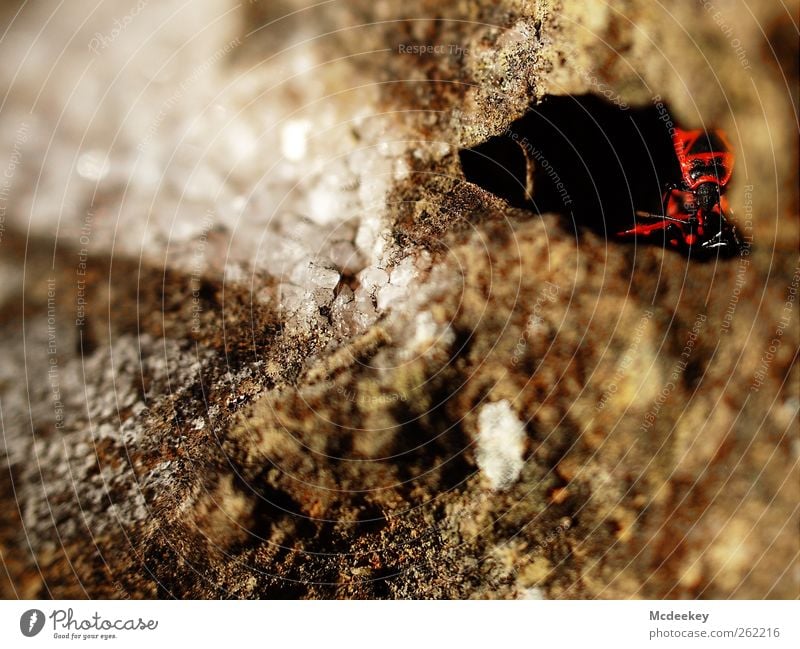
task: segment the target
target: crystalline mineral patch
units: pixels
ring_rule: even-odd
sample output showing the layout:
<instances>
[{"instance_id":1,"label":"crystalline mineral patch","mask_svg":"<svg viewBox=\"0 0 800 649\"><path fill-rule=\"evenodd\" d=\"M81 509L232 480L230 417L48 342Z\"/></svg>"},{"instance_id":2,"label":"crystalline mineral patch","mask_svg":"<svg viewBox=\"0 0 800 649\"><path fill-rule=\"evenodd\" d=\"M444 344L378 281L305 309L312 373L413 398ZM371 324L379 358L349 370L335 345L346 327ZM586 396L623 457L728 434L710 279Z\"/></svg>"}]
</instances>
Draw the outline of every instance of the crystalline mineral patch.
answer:
<instances>
[{"instance_id":1,"label":"crystalline mineral patch","mask_svg":"<svg viewBox=\"0 0 800 649\"><path fill-rule=\"evenodd\" d=\"M478 430L476 459L479 467L494 490L505 490L516 482L524 465L523 459L525 436L525 427L514 412L508 399L482 406L478 416Z\"/></svg>"}]
</instances>

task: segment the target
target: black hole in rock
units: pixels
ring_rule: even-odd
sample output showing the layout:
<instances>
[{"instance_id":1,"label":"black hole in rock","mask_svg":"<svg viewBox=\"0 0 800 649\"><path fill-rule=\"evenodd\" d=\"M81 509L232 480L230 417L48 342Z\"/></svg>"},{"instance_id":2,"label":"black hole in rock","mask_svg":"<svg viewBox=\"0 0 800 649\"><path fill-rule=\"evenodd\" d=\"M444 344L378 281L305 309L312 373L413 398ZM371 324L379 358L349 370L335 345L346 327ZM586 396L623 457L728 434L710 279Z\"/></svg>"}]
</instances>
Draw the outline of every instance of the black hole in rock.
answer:
<instances>
[{"instance_id":1,"label":"black hole in rock","mask_svg":"<svg viewBox=\"0 0 800 649\"><path fill-rule=\"evenodd\" d=\"M511 125L505 132L471 149L462 149L459 154L466 179L518 206L525 206L537 212L559 212L578 223L600 232L613 233L633 226L635 211L660 212L664 184L681 180L670 131L673 121L666 107L656 105L622 108L593 95L576 96L548 96ZM532 178L532 201L525 197L525 188L529 173ZM524 157L524 164L520 163L519 154Z\"/></svg>"},{"instance_id":2,"label":"black hole in rock","mask_svg":"<svg viewBox=\"0 0 800 649\"><path fill-rule=\"evenodd\" d=\"M521 146L508 137L493 137L473 149L463 149L459 152L462 168L466 178L491 193L501 197L516 207L530 206L530 198L526 192L527 172L528 167L526 154Z\"/></svg>"},{"instance_id":3,"label":"black hole in rock","mask_svg":"<svg viewBox=\"0 0 800 649\"><path fill-rule=\"evenodd\" d=\"M375 533L385 528L388 522L383 512L380 508L373 505L365 505L362 509L358 516L357 521L359 532L368 533Z\"/></svg>"},{"instance_id":4,"label":"black hole in rock","mask_svg":"<svg viewBox=\"0 0 800 649\"><path fill-rule=\"evenodd\" d=\"M266 474L263 474L250 483L246 482L241 476L237 476L235 483L236 487L250 499L254 501L248 532L249 542L257 545L269 539L271 535L274 524L282 519L291 519L295 526L297 536L303 538L313 537L316 532L316 527L312 521L302 513L302 508L290 495L267 484Z\"/></svg>"}]
</instances>

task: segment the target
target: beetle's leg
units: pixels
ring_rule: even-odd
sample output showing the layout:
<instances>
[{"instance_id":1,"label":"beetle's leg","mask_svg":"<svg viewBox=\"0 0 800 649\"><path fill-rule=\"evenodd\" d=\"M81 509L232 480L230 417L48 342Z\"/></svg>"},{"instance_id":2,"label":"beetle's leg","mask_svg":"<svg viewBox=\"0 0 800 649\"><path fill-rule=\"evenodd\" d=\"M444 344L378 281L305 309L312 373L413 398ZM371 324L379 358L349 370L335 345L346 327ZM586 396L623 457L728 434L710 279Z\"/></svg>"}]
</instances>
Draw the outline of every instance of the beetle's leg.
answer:
<instances>
[{"instance_id":1,"label":"beetle's leg","mask_svg":"<svg viewBox=\"0 0 800 649\"><path fill-rule=\"evenodd\" d=\"M678 219L663 218L656 215L652 215L659 220L657 220L649 224L639 223L634 227L630 229L616 233L616 236L626 238L638 236L649 236L655 231L668 227L670 221Z\"/></svg>"},{"instance_id":2,"label":"beetle's leg","mask_svg":"<svg viewBox=\"0 0 800 649\"><path fill-rule=\"evenodd\" d=\"M673 216L673 217L687 213L686 192L679 188L674 188L664 194L662 212L666 215Z\"/></svg>"},{"instance_id":3,"label":"beetle's leg","mask_svg":"<svg viewBox=\"0 0 800 649\"><path fill-rule=\"evenodd\" d=\"M682 190L674 183L667 183L665 187L665 192L662 198L662 214L656 214L640 211L636 212L637 223L633 228L617 233L619 237L647 236L658 230L664 230L673 224L685 225L692 222L692 214L688 218L679 218L675 215L684 215L683 204L681 200ZM640 223L639 219L649 220L651 223Z\"/></svg>"},{"instance_id":4,"label":"beetle's leg","mask_svg":"<svg viewBox=\"0 0 800 649\"><path fill-rule=\"evenodd\" d=\"M655 214L639 211L636 212L637 217L641 218L659 220L668 221L682 224L691 223L694 218L696 221L696 217L690 217L688 220L684 219L679 219L674 217L661 214Z\"/></svg>"}]
</instances>

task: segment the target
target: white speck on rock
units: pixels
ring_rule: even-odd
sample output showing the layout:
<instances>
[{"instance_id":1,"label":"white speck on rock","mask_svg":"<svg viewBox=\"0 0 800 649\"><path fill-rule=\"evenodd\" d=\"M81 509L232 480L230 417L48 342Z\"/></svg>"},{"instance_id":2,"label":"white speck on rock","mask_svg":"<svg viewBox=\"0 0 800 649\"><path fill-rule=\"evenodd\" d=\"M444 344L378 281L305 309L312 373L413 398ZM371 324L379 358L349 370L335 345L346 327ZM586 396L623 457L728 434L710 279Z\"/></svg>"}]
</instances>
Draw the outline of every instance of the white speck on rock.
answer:
<instances>
[{"instance_id":1,"label":"white speck on rock","mask_svg":"<svg viewBox=\"0 0 800 649\"><path fill-rule=\"evenodd\" d=\"M376 298L378 311L383 311L387 309L392 305L400 301L407 293L406 288L389 284L383 287L377 294Z\"/></svg>"},{"instance_id":2,"label":"white speck on rock","mask_svg":"<svg viewBox=\"0 0 800 649\"><path fill-rule=\"evenodd\" d=\"M108 173L110 166L106 155L96 149L88 152L81 154L77 163L77 172L83 178L93 181L98 181L104 178Z\"/></svg>"},{"instance_id":3,"label":"white speck on rock","mask_svg":"<svg viewBox=\"0 0 800 649\"><path fill-rule=\"evenodd\" d=\"M423 311L415 316L415 325L414 336L411 341L411 345L415 347L424 343L428 343L434 340L437 334L437 324L429 311Z\"/></svg>"},{"instance_id":4,"label":"white speck on rock","mask_svg":"<svg viewBox=\"0 0 800 649\"><path fill-rule=\"evenodd\" d=\"M362 218L357 230L355 240L355 245L367 259L376 260L381 258L385 247L384 230L382 222L378 214L369 213Z\"/></svg>"},{"instance_id":5,"label":"white speck on rock","mask_svg":"<svg viewBox=\"0 0 800 649\"><path fill-rule=\"evenodd\" d=\"M300 286L312 286L331 290L336 287L340 279L340 275L338 271L323 260L309 259L303 259L293 270L290 277L292 282Z\"/></svg>"},{"instance_id":6,"label":"white speck on rock","mask_svg":"<svg viewBox=\"0 0 800 649\"><path fill-rule=\"evenodd\" d=\"M246 270L241 264L231 263L227 263L224 268L224 281L227 283L242 283L246 281L248 277L248 274Z\"/></svg>"},{"instance_id":7,"label":"white speck on rock","mask_svg":"<svg viewBox=\"0 0 800 649\"><path fill-rule=\"evenodd\" d=\"M514 412L508 399L482 406L478 416L478 431L476 460L480 469L489 481L493 490L505 490L515 483L524 465L523 459L525 436L525 427Z\"/></svg>"},{"instance_id":8,"label":"white speck on rock","mask_svg":"<svg viewBox=\"0 0 800 649\"><path fill-rule=\"evenodd\" d=\"M391 270L390 283L395 286L406 287L414 280L417 274L417 271L414 264L416 262L412 256L408 256Z\"/></svg>"},{"instance_id":9,"label":"white speck on rock","mask_svg":"<svg viewBox=\"0 0 800 649\"><path fill-rule=\"evenodd\" d=\"M440 345L444 347L449 347L455 340L455 336L451 328L446 325L438 325L430 311L422 311L417 313L414 319L413 335L410 339L407 347L409 353L414 353L426 351L436 344Z\"/></svg>"},{"instance_id":10,"label":"white speck on rock","mask_svg":"<svg viewBox=\"0 0 800 649\"><path fill-rule=\"evenodd\" d=\"M519 593L517 599L524 600L542 600L546 599L543 592L541 588L537 587L532 587L523 589Z\"/></svg>"},{"instance_id":11,"label":"white speck on rock","mask_svg":"<svg viewBox=\"0 0 800 649\"><path fill-rule=\"evenodd\" d=\"M409 256L393 268L389 277L389 283L383 286L376 295L378 311L382 311L397 303L401 302L407 295L408 291L407 288L416 277L417 273L414 263L414 258Z\"/></svg>"},{"instance_id":12,"label":"white speck on rock","mask_svg":"<svg viewBox=\"0 0 800 649\"><path fill-rule=\"evenodd\" d=\"M384 270L374 267L367 267L358 274L358 278L362 286L369 292L379 290L389 283L389 275Z\"/></svg>"},{"instance_id":13,"label":"white speck on rock","mask_svg":"<svg viewBox=\"0 0 800 649\"><path fill-rule=\"evenodd\" d=\"M281 132L281 149L284 156L289 160L294 162L302 160L307 154L308 136L311 129L311 124L308 120L302 119L297 120L290 120L284 126Z\"/></svg>"}]
</instances>

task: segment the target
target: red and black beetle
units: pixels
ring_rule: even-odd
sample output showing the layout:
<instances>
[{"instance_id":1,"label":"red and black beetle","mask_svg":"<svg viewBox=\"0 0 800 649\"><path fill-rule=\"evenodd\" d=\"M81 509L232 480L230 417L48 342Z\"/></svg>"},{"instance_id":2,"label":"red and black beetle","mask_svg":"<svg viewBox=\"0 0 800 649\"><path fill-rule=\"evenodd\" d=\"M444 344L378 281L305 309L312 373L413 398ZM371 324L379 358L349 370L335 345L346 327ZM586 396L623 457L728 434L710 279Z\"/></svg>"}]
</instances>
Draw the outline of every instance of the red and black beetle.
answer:
<instances>
[{"instance_id":1,"label":"red and black beetle","mask_svg":"<svg viewBox=\"0 0 800 649\"><path fill-rule=\"evenodd\" d=\"M685 130L676 128L673 137L673 144L680 168L681 182L666 184L662 200L662 214L636 212L637 222L635 227L617 234L622 237L662 235L668 245L681 250L733 254L739 251L741 245L734 226L726 219L727 203L724 194L732 174L734 159L731 147L723 131Z\"/></svg>"}]
</instances>

